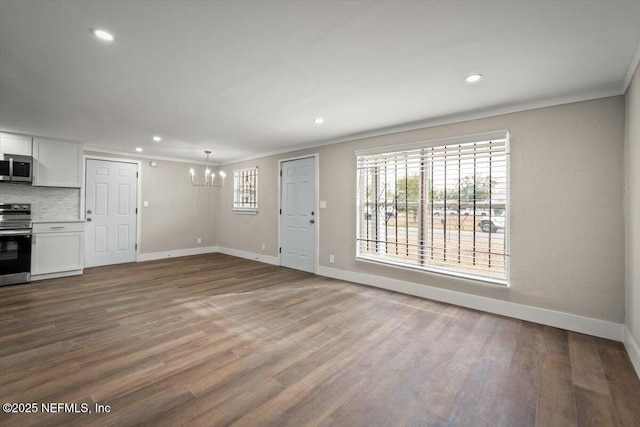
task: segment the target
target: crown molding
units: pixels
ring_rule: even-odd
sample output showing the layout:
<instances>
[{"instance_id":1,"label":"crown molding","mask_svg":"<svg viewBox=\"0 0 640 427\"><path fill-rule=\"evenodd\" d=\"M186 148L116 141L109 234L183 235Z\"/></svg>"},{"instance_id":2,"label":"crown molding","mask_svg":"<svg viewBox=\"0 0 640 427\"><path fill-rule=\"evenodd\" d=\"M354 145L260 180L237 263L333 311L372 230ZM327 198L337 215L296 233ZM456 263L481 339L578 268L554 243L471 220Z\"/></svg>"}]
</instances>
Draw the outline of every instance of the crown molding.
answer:
<instances>
[{"instance_id":1,"label":"crown molding","mask_svg":"<svg viewBox=\"0 0 640 427\"><path fill-rule=\"evenodd\" d=\"M224 166L240 162L320 147L370 138L433 127L458 123L486 118L532 110L600 99L623 94L616 88L608 88L577 94L571 94L523 103L477 110L460 114L454 114L426 120L418 121L396 126L392 126L353 134L336 139L306 145L294 146L284 149L265 152L220 162L217 166Z\"/></svg>"},{"instance_id":2,"label":"crown molding","mask_svg":"<svg viewBox=\"0 0 640 427\"><path fill-rule=\"evenodd\" d=\"M640 62L640 40L638 46L633 56L623 80L620 90L621 94L625 94L630 84L636 70Z\"/></svg>"},{"instance_id":3,"label":"crown molding","mask_svg":"<svg viewBox=\"0 0 640 427\"><path fill-rule=\"evenodd\" d=\"M207 165L207 162L203 161L198 161L186 160L186 159L168 156L146 155L139 153L132 153L127 151L111 150L93 146L89 146L85 144L83 147L85 152L92 152L117 155L144 160L144 159L155 160L169 161L190 164ZM210 162L209 165L214 167L218 167L219 165L213 162Z\"/></svg>"}]
</instances>

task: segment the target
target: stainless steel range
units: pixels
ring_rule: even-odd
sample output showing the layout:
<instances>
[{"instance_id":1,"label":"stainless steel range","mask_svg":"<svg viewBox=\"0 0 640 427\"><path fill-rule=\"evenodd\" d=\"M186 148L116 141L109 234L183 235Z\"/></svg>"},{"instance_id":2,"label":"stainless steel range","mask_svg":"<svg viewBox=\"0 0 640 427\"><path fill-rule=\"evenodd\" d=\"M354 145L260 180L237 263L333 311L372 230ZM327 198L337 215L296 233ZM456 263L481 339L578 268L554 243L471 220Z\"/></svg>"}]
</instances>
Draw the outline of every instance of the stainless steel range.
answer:
<instances>
[{"instance_id":1,"label":"stainless steel range","mask_svg":"<svg viewBox=\"0 0 640 427\"><path fill-rule=\"evenodd\" d=\"M24 204L0 203L0 286L24 283L30 282L32 237L31 204Z\"/></svg>"}]
</instances>

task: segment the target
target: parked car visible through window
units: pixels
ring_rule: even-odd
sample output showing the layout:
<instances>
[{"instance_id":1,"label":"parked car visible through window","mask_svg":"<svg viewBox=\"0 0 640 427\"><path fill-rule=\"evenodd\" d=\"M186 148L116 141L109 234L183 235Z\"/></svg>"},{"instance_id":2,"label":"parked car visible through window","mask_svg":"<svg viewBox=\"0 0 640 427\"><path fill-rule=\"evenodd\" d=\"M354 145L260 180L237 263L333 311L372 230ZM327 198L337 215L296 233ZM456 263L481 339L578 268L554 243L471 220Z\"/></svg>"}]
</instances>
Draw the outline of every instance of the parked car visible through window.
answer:
<instances>
[{"instance_id":1,"label":"parked car visible through window","mask_svg":"<svg viewBox=\"0 0 640 427\"><path fill-rule=\"evenodd\" d=\"M503 209L494 209L492 216L488 218L484 218L477 223L478 227L484 232L488 233L492 233L496 232L500 229L504 230L505 226L505 218Z\"/></svg>"}]
</instances>

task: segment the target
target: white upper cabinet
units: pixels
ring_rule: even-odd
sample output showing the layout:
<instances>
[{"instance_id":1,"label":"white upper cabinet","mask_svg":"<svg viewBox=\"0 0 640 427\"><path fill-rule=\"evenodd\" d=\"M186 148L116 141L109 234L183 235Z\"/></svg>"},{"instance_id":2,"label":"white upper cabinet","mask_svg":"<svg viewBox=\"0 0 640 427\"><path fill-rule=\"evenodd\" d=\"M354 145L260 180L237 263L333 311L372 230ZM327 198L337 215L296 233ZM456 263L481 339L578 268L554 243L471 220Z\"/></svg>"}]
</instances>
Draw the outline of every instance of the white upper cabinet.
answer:
<instances>
[{"instance_id":1,"label":"white upper cabinet","mask_svg":"<svg viewBox=\"0 0 640 427\"><path fill-rule=\"evenodd\" d=\"M71 142L52 140L41 138L33 138L33 186L58 187L67 187L78 188L82 187L82 175L83 169L82 164L83 148L81 144Z\"/></svg>"},{"instance_id":2,"label":"white upper cabinet","mask_svg":"<svg viewBox=\"0 0 640 427\"><path fill-rule=\"evenodd\" d=\"M32 156L32 138L29 136L6 133L0 133L0 153L5 154L12 154L17 155Z\"/></svg>"}]
</instances>

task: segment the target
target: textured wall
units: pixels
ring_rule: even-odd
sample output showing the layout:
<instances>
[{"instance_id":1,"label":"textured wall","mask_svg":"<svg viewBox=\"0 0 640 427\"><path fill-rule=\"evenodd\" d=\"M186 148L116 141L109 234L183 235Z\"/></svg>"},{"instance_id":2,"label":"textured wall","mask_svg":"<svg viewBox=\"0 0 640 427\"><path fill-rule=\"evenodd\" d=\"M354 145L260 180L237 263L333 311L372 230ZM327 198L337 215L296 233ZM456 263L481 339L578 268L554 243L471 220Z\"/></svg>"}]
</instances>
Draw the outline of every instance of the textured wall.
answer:
<instances>
[{"instance_id":1,"label":"textured wall","mask_svg":"<svg viewBox=\"0 0 640 427\"><path fill-rule=\"evenodd\" d=\"M215 223L216 211L216 194L221 189L208 187L193 187L190 182L189 168L194 168L198 171L204 170L204 166L185 163L158 160L156 168L150 167L148 159L142 162L142 200L149 201L149 206L142 209L142 228L141 253L148 253L202 247L214 246L216 237ZM201 244L196 243L198 236L202 239Z\"/></svg>"},{"instance_id":2,"label":"textured wall","mask_svg":"<svg viewBox=\"0 0 640 427\"><path fill-rule=\"evenodd\" d=\"M625 207L626 263L625 274L626 294L625 298L626 304L626 324L637 343L640 343L640 65L636 70L633 80L626 94L626 122L625 171Z\"/></svg>"},{"instance_id":3,"label":"textured wall","mask_svg":"<svg viewBox=\"0 0 640 427\"><path fill-rule=\"evenodd\" d=\"M319 152L320 178L320 200L327 200L327 209L319 211L320 264L340 269L372 274L605 320L622 323L624 319L624 246L623 201L624 98L622 96L534 110L358 140L223 166L227 170L256 165L260 166L260 214L252 217L235 215L231 212L231 189L227 187L221 195L217 225L219 246L258 252L263 242L267 244L267 255L277 256L278 199L277 176L278 159ZM492 131L506 129L511 133L511 287L507 288L439 275L357 261L355 257L356 189L355 150ZM329 254L335 254L335 264L328 264Z\"/></svg>"},{"instance_id":4,"label":"textured wall","mask_svg":"<svg viewBox=\"0 0 640 427\"><path fill-rule=\"evenodd\" d=\"M57 220L78 219L80 216L80 189L66 188L33 187L28 185L14 184L0 184L0 202L5 203L32 203L32 215L34 220L46 219L47 220Z\"/></svg>"},{"instance_id":5,"label":"textured wall","mask_svg":"<svg viewBox=\"0 0 640 427\"><path fill-rule=\"evenodd\" d=\"M278 163L276 158L262 158L224 166L218 169L224 171L227 175L226 186L218 193L218 203L216 228L218 237L217 241L223 240L225 247L272 256L278 256L278 211L279 207L278 196ZM258 184L258 213L254 215L240 214L233 213L233 170L254 167L259 167ZM262 249L263 242L266 247L264 253Z\"/></svg>"}]
</instances>

